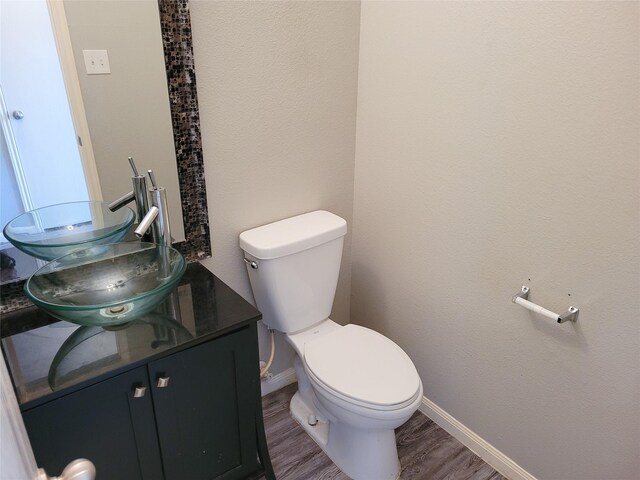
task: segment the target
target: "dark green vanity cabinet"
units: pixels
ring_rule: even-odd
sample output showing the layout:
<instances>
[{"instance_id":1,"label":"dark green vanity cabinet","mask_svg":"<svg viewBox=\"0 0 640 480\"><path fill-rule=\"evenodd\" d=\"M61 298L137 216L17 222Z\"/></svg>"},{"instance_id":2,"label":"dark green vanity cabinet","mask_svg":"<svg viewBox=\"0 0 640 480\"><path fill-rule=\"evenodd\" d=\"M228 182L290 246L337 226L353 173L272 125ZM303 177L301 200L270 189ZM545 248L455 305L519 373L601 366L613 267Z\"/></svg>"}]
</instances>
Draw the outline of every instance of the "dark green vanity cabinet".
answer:
<instances>
[{"instance_id":1,"label":"dark green vanity cabinet","mask_svg":"<svg viewBox=\"0 0 640 480\"><path fill-rule=\"evenodd\" d=\"M26 411L23 415L38 464L50 472L61 472L68 462L76 458L88 458L96 464L98 479L184 480L189 479L243 479L260 469L256 439L254 370L258 360L254 353L250 326L239 331L151 362L146 365Z\"/></svg>"},{"instance_id":2,"label":"dark green vanity cabinet","mask_svg":"<svg viewBox=\"0 0 640 480\"><path fill-rule=\"evenodd\" d=\"M122 328L109 330L80 327L53 319L34 307L2 316L2 346L38 465L51 475L60 474L68 463L77 458L87 458L96 465L97 480L202 480L258 479L275 480L267 449L261 408L257 327L261 314L226 285L199 264L190 264L178 290L179 315L169 318L163 313L153 313Z\"/></svg>"}]
</instances>

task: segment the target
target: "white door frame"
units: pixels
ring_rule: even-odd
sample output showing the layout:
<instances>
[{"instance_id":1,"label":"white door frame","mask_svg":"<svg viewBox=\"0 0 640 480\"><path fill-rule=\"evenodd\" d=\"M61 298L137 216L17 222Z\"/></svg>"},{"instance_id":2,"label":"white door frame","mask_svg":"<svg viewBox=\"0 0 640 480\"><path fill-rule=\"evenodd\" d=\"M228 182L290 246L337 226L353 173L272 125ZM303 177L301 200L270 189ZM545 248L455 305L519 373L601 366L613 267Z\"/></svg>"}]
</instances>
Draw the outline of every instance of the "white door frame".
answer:
<instances>
[{"instance_id":1,"label":"white door frame","mask_svg":"<svg viewBox=\"0 0 640 480\"><path fill-rule=\"evenodd\" d=\"M79 459L71 462L65 469L60 477L49 477L44 470L38 468L14 391L4 358L0 354L0 434L2 447L0 451L0 479L48 480L71 480L76 479L95 480L96 473L94 464L85 459ZM55 432L51 433L55 437Z\"/></svg>"},{"instance_id":2,"label":"white door frame","mask_svg":"<svg viewBox=\"0 0 640 480\"><path fill-rule=\"evenodd\" d=\"M68 99L72 120L77 137L78 147L88 190L89 198L94 201L99 201L103 200L88 124L72 47L63 0L47 0L47 3L64 83Z\"/></svg>"},{"instance_id":3,"label":"white door frame","mask_svg":"<svg viewBox=\"0 0 640 480\"><path fill-rule=\"evenodd\" d=\"M20 155L14 135L9 112L6 105L1 83L0 86L0 129L5 142L13 170L24 211L28 211L33 210L33 205L25 175L20 159ZM4 247L9 245L2 231L0 231L0 245Z\"/></svg>"},{"instance_id":4,"label":"white door frame","mask_svg":"<svg viewBox=\"0 0 640 480\"><path fill-rule=\"evenodd\" d=\"M13 131L10 118L10 113L7 109L1 83L0 86L0 125L15 176L22 203L25 211L29 211L33 209L33 205L29 191L28 185L21 161L19 152Z\"/></svg>"},{"instance_id":5,"label":"white door frame","mask_svg":"<svg viewBox=\"0 0 640 480\"><path fill-rule=\"evenodd\" d=\"M3 356L0 354L0 432L2 439L2 449L0 449L1 466L0 477L5 478L38 479L38 469L13 389L12 384Z\"/></svg>"}]
</instances>

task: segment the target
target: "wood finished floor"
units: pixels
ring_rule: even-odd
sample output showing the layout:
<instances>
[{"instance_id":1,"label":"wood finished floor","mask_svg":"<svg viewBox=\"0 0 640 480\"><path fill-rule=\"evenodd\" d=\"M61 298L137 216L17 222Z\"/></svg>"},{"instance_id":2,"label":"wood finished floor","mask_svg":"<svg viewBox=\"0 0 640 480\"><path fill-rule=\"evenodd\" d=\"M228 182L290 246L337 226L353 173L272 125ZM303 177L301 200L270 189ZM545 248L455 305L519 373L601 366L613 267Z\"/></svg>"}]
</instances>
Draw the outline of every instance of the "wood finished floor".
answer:
<instances>
[{"instance_id":1,"label":"wood finished floor","mask_svg":"<svg viewBox=\"0 0 640 480\"><path fill-rule=\"evenodd\" d=\"M507 480L475 454L421 413L417 411L408 422L396 430L396 436L400 461L402 468L400 480ZM349 480L349 478L337 468L317 445L291 417L289 411L289 402L298 387L296 383L263 397L263 404L266 432L271 460L278 480Z\"/></svg>"}]
</instances>

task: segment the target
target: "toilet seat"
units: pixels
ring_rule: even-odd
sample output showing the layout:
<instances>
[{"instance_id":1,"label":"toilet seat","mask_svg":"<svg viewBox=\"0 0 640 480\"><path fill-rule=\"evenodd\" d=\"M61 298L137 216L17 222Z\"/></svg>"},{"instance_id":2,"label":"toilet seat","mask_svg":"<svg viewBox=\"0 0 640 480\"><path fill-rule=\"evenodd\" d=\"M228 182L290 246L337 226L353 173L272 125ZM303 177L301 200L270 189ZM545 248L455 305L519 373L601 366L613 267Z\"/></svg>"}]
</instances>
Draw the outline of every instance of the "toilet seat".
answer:
<instances>
[{"instance_id":1,"label":"toilet seat","mask_svg":"<svg viewBox=\"0 0 640 480\"><path fill-rule=\"evenodd\" d=\"M319 338L304 344L304 362L309 376L318 387L350 403L377 410L397 410L413 403L420 390L420 378L410 358L401 348L388 338L372 330L359 326L350 324L327 333Z\"/></svg>"}]
</instances>

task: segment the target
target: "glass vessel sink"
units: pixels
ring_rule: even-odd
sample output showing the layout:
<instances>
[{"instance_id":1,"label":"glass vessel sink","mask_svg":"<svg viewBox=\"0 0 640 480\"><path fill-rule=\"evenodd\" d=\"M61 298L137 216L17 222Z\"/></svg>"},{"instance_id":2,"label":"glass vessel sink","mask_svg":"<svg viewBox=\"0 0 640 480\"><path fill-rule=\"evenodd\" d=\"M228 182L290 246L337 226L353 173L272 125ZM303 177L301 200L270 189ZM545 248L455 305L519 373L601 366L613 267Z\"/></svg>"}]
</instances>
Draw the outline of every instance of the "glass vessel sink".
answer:
<instances>
[{"instance_id":1,"label":"glass vessel sink","mask_svg":"<svg viewBox=\"0 0 640 480\"><path fill-rule=\"evenodd\" d=\"M34 303L54 317L81 325L105 327L127 323L151 311L171 293L186 270L186 261L178 251L171 247L141 242L133 242L96 246L77 250L47 264L32 275L25 284L25 293Z\"/></svg>"},{"instance_id":2,"label":"glass vessel sink","mask_svg":"<svg viewBox=\"0 0 640 480\"><path fill-rule=\"evenodd\" d=\"M95 245L115 243L123 239L136 217L130 208L122 208L115 212L110 211L107 203L85 201L53 205L29 211L11 220L4 228L3 234L15 247L32 256L49 261L67 254L76 249Z\"/></svg>"}]
</instances>

